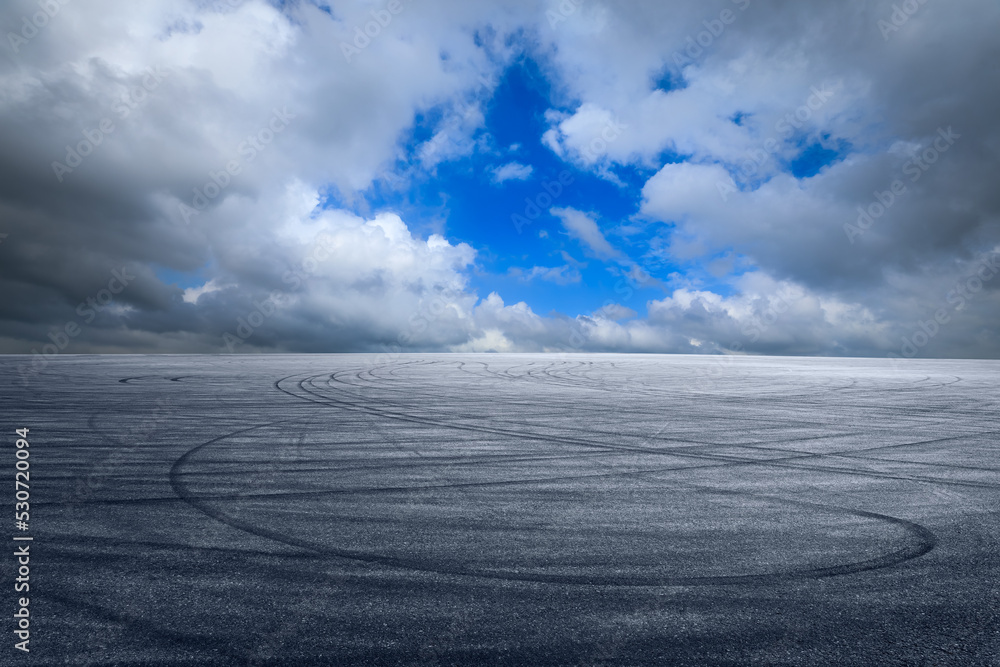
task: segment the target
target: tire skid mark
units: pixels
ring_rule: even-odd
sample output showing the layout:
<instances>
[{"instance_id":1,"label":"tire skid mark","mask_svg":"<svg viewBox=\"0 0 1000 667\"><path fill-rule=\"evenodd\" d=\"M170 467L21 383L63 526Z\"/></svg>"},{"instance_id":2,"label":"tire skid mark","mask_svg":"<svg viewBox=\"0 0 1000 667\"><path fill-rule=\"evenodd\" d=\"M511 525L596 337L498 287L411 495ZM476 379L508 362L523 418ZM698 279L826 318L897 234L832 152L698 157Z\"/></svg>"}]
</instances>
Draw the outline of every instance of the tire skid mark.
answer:
<instances>
[{"instance_id":1,"label":"tire skid mark","mask_svg":"<svg viewBox=\"0 0 1000 667\"><path fill-rule=\"evenodd\" d=\"M729 455L690 451L704 445L655 448L606 444L578 438L569 438L481 426L451 423L418 416L402 414L370 406L366 406L323 395L309 390L303 384L324 374L306 377L296 385L315 399L299 396L281 387L280 382L297 376L292 376L276 381L274 386L283 392L303 400L351 410L360 411L391 419L451 429L478 432L544 442L574 445L624 452L689 457L755 466L792 468L813 471L900 480L982 488L1000 488L1000 485L970 481L898 475L850 468L789 463L793 461L828 457L843 453L850 453L869 450L847 450L824 453L802 452L791 456L775 459L756 459ZM706 444L708 448L734 445ZM885 447L911 446L905 443ZM388 404L380 399L382 405Z\"/></svg>"},{"instance_id":2,"label":"tire skid mark","mask_svg":"<svg viewBox=\"0 0 1000 667\"><path fill-rule=\"evenodd\" d=\"M188 649L194 648L218 653L237 664L245 660L246 656L233 650L224 642L219 642L218 636L197 634L166 629L153 624L149 620L128 616L101 605L64 595L47 592L40 594L41 598L53 601L69 609L84 610L91 615L106 622L121 623L137 634L174 645L179 648ZM119 660L107 664L122 664Z\"/></svg>"},{"instance_id":3,"label":"tire skid mark","mask_svg":"<svg viewBox=\"0 0 1000 667\"><path fill-rule=\"evenodd\" d=\"M741 575L685 576L557 574L548 574L499 569L491 570L442 564L435 561L384 555L356 549L348 549L319 544L298 538L233 517L207 503L211 499L243 500L259 496L295 497L327 495L334 493L352 494L384 491L407 492L454 488L562 482L599 477L628 477L691 469L691 467L619 472L540 479L373 489L351 489L283 494L265 494L204 497L192 493L182 484L180 468L197 452L228 437L290 421L283 420L244 429L211 440L191 449L177 461L171 471L171 482L178 496L203 513L227 525L258 536L316 553L397 568L431 573L500 580L574 585L629 587L699 586L745 584L772 584L794 579L831 577L890 567L924 555L932 550L937 542L933 533L918 524L884 514L737 491L700 487L704 491L723 495L746 496L886 522L899 526L917 538L916 543L870 559L824 567L797 569L781 572ZM698 489L695 485L680 484Z\"/></svg>"},{"instance_id":4,"label":"tire skid mark","mask_svg":"<svg viewBox=\"0 0 1000 667\"><path fill-rule=\"evenodd\" d=\"M669 586L716 585L777 582L792 578L833 576L887 567L924 555L934 548L937 540L930 531L916 523L882 514L774 497L768 498L773 501L846 514L890 523L901 527L917 539L917 543L878 557L854 563L776 573L724 576L685 577L667 576L613 576L548 574L513 571L485 571L475 568L448 566L424 561L316 545L238 520L210 507L199 497L189 493L180 480L180 468L203 448L229 437L292 420L283 420L233 432L194 447L178 459L171 471L171 483L178 495L203 512L234 527L293 546L321 553L397 567L438 573L487 578L552 583L618 586ZM408 415L325 396L306 388L304 384L324 375L320 374L301 379L296 386L308 396L299 395L282 387L281 383L296 376L288 376L273 382L275 388L298 399L325 406L363 412L379 417L460 430L470 430L551 442L566 443L635 453L635 448L614 447L597 443L496 429L489 429L437 422L421 416ZM414 487L388 487L378 490L365 489L360 492L409 492L443 488L476 487L516 483L541 484L593 477L646 475L678 468L669 468L556 478L434 485ZM782 464L786 459L775 461L748 460L737 457L699 456L734 464L769 465ZM743 496L755 496L747 492L706 488L709 492ZM867 471L847 470L851 474L867 474ZM645 453L663 453L662 450L639 450ZM832 472L828 467L812 466L825 472ZM359 490L339 490L339 492L356 494ZM327 490L308 494L330 494ZM921 481L914 478L900 478Z\"/></svg>"}]
</instances>

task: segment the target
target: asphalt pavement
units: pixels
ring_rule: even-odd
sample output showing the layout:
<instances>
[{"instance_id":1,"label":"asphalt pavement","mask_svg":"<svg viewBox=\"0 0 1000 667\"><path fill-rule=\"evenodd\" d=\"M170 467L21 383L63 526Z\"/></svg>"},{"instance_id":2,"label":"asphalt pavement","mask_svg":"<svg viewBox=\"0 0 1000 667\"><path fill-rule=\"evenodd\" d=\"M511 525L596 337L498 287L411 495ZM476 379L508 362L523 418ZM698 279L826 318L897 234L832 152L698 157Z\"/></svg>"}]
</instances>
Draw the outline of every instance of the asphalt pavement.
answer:
<instances>
[{"instance_id":1,"label":"asphalt pavement","mask_svg":"<svg viewBox=\"0 0 1000 667\"><path fill-rule=\"evenodd\" d=\"M1000 362L616 355L65 356L34 366L28 357L0 356L0 412L6 440L11 536L31 535L31 656L16 650L11 619L0 664L689 665L1000 665ZM30 530L14 528L15 433L30 428ZM15 609L15 557L2 558L8 609Z\"/></svg>"}]
</instances>

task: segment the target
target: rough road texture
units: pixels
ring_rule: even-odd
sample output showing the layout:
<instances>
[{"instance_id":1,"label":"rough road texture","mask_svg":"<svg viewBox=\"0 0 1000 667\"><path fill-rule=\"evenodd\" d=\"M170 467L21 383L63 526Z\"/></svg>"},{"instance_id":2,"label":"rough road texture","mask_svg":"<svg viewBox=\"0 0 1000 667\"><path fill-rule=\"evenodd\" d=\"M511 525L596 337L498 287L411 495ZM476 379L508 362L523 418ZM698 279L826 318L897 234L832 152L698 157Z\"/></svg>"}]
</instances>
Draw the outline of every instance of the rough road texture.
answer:
<instances>
[{"instance_id":1,"label":"rough road texture","mask_svg":"<svg viewBox=\"0 0 1000 667\"><path fill-rule=\"evenodd\" d=\"M24 357L0 357L3 426L10 454L16 428L31 428L32 500L32 664L854 664L1000 664L1000 410L998 362L849 360L581 355L420 355L378 360L371 355L252 357L70 357L53 359L41 372L24 371ZM0 664L26 664L14 649L10 622ZM13 514L13 456L8 456L8 500ZM6 581L13 582L13 558L2 559Z\"/></svg>"}]
</instances>

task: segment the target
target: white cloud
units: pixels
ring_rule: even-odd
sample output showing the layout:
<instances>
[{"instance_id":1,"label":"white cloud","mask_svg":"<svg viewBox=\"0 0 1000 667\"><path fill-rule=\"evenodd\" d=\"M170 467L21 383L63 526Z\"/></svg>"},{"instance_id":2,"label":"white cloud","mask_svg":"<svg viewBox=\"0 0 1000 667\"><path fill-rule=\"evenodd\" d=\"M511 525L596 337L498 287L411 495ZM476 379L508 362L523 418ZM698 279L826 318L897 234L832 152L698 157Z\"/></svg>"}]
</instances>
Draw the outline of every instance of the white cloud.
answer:
<instances>
[{"instance_id":1,"label":"white cloud","mask_svg":"<svg viewBox=\"0 0 1000 667\"><path fill-rule=\"evenodd\" d=\"M517 347L505 336L502 330L498 329L487 329L477 336L465 343L452 347L450 351L460 353L506 353L518 351Z\"/></svg>"},{"instance_id":2,"label":"white cloud","mask_svg":"<svg viewBox=\"0 0 1000 667\"><path fill-rule=\"evenodd\" d=\"M529 165L524 165L517 162L511 162L491 169L492 181L496 184L501 184L507 181L512 180L524 181L530 178L533 172L533 167Z\"/></svg>"},{"instance_id":3,"label":"white cloud","mask_svg":"<svg viewBox=\"0 0 1000 667\"><path fill-rule=\"evenodd\" d=\"M634 310L617 303L609 303L591 315L594 317L615 321L632 319L638 316L638 313Z\"/></svg>"},{"instance_id":4,"label":"white cloud","mask_svg":"<svg viewBox=\"0 0 1000 667\"><path fill-rule=\"evenodd\" d=\"M554 267L549 267L535 266L528 270L517 268L510 269L509 273L525 282L529 282L536 279L539 279L561 285L567 285L580 283L582 279L580 272L576 269L568 265Z\"/></svg>"},{"instance_id":5,"label":"white cloud","mask_svg":"<svg viewBox=\"0 0 1000 667\"><path fill-rule=\"evenodd\" d=\"M613 258L621 255L607 240L594 219L590 215L569 207L563 208L552 208L551 213L559 218L564 228L569 235L582 243L597 256L603 258Z\"/></svg>"},{"instance_id":6,"label":"white cloud","mask_svg":"<svg viewBox=\"0 0 1000 667\"><path fill-rule=\"evenodd\" d=\"M192 287L185 289L182 296L182 300L187 303L196 304L201 295L219 291L221 287L216 279L212 279L200 286Z\"/></svg>"}]
</instances>

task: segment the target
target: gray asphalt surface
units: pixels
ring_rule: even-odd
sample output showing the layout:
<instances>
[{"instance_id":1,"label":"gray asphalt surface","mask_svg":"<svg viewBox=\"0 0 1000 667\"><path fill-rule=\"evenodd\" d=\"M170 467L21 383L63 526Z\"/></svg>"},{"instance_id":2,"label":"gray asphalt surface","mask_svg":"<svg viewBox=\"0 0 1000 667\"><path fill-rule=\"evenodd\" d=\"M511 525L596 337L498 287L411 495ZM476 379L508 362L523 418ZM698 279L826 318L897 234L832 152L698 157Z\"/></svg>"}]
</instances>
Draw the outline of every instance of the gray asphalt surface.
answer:
<instances>
[{"instance_id":1,"label":"gray asphalt surface","mask_svg":"<svg viewBox=\"0 0 1000 667\"><path fill-rule=\"evenodd\" d=\"M1000 665L1000 416L1000 362L911 360L894 369L887 360L575 355L404 355L387 362L370 354L242 357L67 356L25 373L25 357L0 357L9 503L13 515L14 428L31 428L32 651L28 660L14 649L10 623L0 664L137 664L872 665ZM14 558L2 561L8 608L14 609Z\"/></svg>"}]
</instances>

